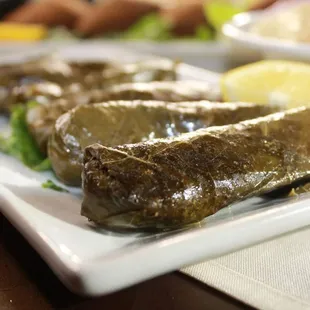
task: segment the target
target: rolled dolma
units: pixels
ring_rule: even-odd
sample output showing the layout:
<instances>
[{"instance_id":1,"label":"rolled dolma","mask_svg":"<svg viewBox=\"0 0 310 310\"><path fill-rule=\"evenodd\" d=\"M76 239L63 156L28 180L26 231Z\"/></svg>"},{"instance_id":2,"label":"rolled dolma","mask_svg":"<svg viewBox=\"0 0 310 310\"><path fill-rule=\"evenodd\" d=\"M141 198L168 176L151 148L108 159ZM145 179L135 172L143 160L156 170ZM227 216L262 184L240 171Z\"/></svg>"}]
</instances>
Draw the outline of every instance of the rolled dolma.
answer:
<instances>
[{"instance_id":1,"label":"rolled dolma","mask_svg":"<svg viewBox=\"0 0 310 310\"><path fill-rule=\"evenodd\" d=\"M64 76L71 76L78 75L87 74L91 72L102 72L106 69L116 67L115 63L108 61L85 61L81 62L73 61L67 61L51 55L41 57L32 59L21 63L14 63L0 66L0 76L1 78L9 76L11 77L18 76L24 76L40 74L43 72L48 75L49 74L55 74L57 73Z\"/></svg>"},{"instance_id":2,"label":"rolled dolma","mask_svg":"<svg viewBox=\"0 0 310 310\"><path fill-rule=\"evenodd\" d=\"M155 101L118 101L91 105L82 105L61 116L57 121L48 142L48 156L51 161L53 169L57 177L66 184L81 186L81 168L83 156L83 149L87 146L94 143L101 143L107 146L113 146L128 143L133 143L163 137L174 137L182 133L192 131L213 125L219 125L228 124L270 113L277 108L244 103L213 103L206 101L198 102L170 103Z\"/></svg>"},{"instance_id":3,"label":"rolled dolma","mask_svg":"<svg viewBox=\"0 0 310 310\"><path fill-rule=\"evenodd\" d=\"M171 60L165 59L150 59L142 61L124 64L105 70L102 77L104 83L97 83L96 87L103 86L105 87L123 83L140 82L165 81L174 81L179 79L178 74L179 62Z\"/></svg>"},{"instance_id":4,"label":"rolled dolma","mask_svg":"<svg viewBox=\"0 0 310 310\"><path fill-rule=\"evenodd\" d=\"M69 94L84 90L86 86L81 83L82 80L77 78L70 69L70 67L68 72L48 71L44 68L35 69L31 72L17 72L13 74L5 76L0 76L0 111L5 112L9 112L12 107L17 104L25 103L29 101L36 101L40 103L46 103L57 99Z\"/></svg>"},{"instance_id":5,"label":"rolled dolma","mask_svg":"<svg viewBox=\"0 0 310 310\"><path fill-rule=\"evenodd\" d=\"M143 100L154 100L175 102L207 100L214 101L220 101L221 97L220 90L209 83L200 81L153 81L155 82L141 83L125 83L116 85L109 88L102 95L101 100L134 100L138 99Z\"/></svg>"},{"instance_id":6,"label":"rolled dolma","mask_svg":"<svg viewBox=\"0 0 310 310\"><path fill-rule=\"evenodd\" d=\"M61 97L70 98L73 93L95 89L107 88L120 83L162 81L173 81L177 79L177 71L178 63L170 60L145 60L147 61L119 65L103 63L102 64L88 63L79 64L75 63L71 65L59 60L55 61L39 63L32 62L24 64L20 68L15 66L11 68L4 67L2 75L0 71L0 111L8 111L14 104L26 102L30 100L37 100L42 101L42 98L48 101ZM59 88L62 94L55 96L47 91L47 87L41 88L42 84ZM36 89L35 94L32 89Z\"/></svg>"},{"instance_id":7,"label":"rolled dolma","mask_svg":"<svg viewBox=\"0 0 310 310\"><path fill-rule=\"evenodd\" d=\"M52 57L50 58L43 58L35 61L31 61L20 64L8 65L0 67L0 111L4 111L7 112L14 104L23 103L29 100L45 97L51 100L58 98L63 94L65 88L70 85L73 78L73 71L67 63Z\"/></svg>"},{"instance_id":8,"label":"rolled dolma","mask_svg":"<svg viewBox=\"0 0 310 310\"><path fill-rule=\"evenodd\" d=\"M8 77L10 78L20 76L24 76L35 75L39 73L45 72L46 75L52 74L58 74L64 76L68 76L72 75L72 69L69 64L65 61L56 57L52 56L45 56L36 58L20 63L14 63L0 66L0 81Z\"/></svg>"},{"instance_id":9,"label":"rolled dolma","mask_svg":"<svg viewBox=\"0 0 310 310\"><path fill-rule=\"evenodd\" d=\"M179 63L175 61L163 59L151 59L132 63L118 64L111 64L103 70L97 71L92 71L86 74L85 70L92 68L94 67L90 64L88 66L84 65L84 67L80 64L79 70L81 74L75 73L76 81L83 85L86 90L99 88L100 89L123 83L141 82L164 81L174 81L178 79L178 69Z\"/></svg>"},{"instance_id":10,"label":"rolled dolma","mask_svg":"<svg viewBox=\"0 0 310 310\"><path fill-rule=\"evenodd\" d=\"M82 205L82 214L95 223L113 226L120 225L143 228L172 228L200 221L206 217L233 203L251 196L265 193L310 175L310 141L308 136L310 128L310 108L303 107L231 125L202 129L170 139L161 139L134 144L111 147L95 144L87 147L84 154L83 181L84 199Z\"/></svg>"},{"instance_id":11,"label":"rolled dolma","mask_svg":"<svg viewBox=\"0 0 310 310\"><path fill-rule=\"evenodd\" d=\"M180 102L181 101L196 101L205 100L218 101L220 97L218 90L212 87L209 83L193 81L184 81L164 82L137 83L129 83L116 85L104 90L93 90L86 92L81 92L65 95L60 100L56 100L46 104L42 104L34 106L28 109L26 119L29 130L43 153L46 153L47 147L47 140L51 133L57 118L66 112L77 106L84 104L88 104L102 102L113 100L154 100Z\"/></svg>"}]
</instances>

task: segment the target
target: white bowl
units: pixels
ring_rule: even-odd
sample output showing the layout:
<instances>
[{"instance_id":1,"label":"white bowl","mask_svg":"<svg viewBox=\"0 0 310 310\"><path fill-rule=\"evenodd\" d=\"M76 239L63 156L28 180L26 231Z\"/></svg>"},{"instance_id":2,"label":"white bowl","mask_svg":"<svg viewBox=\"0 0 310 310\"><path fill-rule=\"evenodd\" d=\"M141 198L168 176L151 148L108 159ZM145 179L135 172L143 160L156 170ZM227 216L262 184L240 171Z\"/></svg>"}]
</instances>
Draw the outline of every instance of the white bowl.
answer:
<instances>
[{"instance_id":1,"label":"white bowl","mask_svg":"<svg viewBox=\"0 0 310 310\"><path fill-rule=\"evenodd\" d=\"M297 43L275 38L265 37L249 32L249 28L262 17L262 12L254 12L237 14L232 20L223 25L222 30L223 35L231 41L231 48L240 51L244 54L250 55L257 60L260 58L271 59L280 59L300 61L310 62L310 44Z\"/></svg>"}]
</instances>

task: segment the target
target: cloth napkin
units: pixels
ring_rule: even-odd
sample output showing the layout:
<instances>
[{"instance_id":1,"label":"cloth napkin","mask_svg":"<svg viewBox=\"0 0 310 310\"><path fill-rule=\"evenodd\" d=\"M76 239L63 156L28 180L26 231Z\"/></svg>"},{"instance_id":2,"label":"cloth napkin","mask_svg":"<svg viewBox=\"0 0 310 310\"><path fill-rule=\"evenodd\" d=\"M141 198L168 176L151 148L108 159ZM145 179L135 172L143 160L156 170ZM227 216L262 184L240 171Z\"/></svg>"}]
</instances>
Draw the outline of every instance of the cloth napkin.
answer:
<instances>
[{"instance_id":1,"label":"cloth napkin","mask_svg":"<svg viewBox=\"0 0 310 310\"><path fill-rule=\"evenodd\" d=\"M310 225L309 227L264 243L256 245L222 257L185 268L181 272L193 277L247 304L259 309L268 310L289 310L310 309Z\"/></svg>"}]
</instances>

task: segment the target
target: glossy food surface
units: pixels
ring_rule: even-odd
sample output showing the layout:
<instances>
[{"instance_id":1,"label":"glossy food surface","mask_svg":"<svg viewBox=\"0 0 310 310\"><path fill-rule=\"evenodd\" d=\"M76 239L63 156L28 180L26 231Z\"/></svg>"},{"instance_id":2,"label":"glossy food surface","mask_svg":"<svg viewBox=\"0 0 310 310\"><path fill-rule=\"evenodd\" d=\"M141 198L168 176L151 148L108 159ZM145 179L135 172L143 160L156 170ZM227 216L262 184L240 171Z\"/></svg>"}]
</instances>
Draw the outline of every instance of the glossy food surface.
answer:
<instances>
[{"instance_id":1,"label":"glossy food surface","mask_svg":"<svg viewBox=\"0 0 310 310\"><path fill-rule=\"evenodd\" d=\"M119 225L139 227L171 228L199 221L236 201L255 195L265 193L309 176L310 172L310 143L308 138L310 109L300 107L299 109L278 113L233 125L203 129L171 139L160 139L141 143L112 147L95 144L86 148L84 158L83 179L84 199L81 213L96 223L113 227Z\"/></svg>"},{"instance_id":2,"label":"glossy food surface","mask_svg":"<svg viewBox=\"0 0 310 310\"><path fill-rule=\"evenodd\" d=\"M103 102L111 100L150 100L171 101L175 102L184 101L196 101L203 100L220 101L220 95L217 89L213 88L209 83L194 81L177 81L169 82L157 81L146 83L133 83L119 84L103 90L98 89L70 94L61 97L62 99L52 101L46 104L37 105L28 110L27 115L27 122L29 130L35 139L42 152L46 154L47 140L51 133L57 118L66 112L75 107L83 104L87 104Z\"/></svg>"},{"instance_id":3,"label":"glossy food surface","mask_svg":"<svg viewBox=\"0 0 310 310\"><path fill-rule=\"evenodd\" d=\"M100 143L107 146L114 146L126 143L134 143L156 138L173 137L185 132L191 132L198 129L214 125L220 125L234 123L251 118L272 113L276 108L244 103L212 103L208 101L175 103L170 103L155 101L118 101L92 105L83 105L76 108L63 115L58 119L48 144L48 155L52 163L53 169L60 180L67 184L74 185L80 185L81 166L83 155L83 149L87 146L94 143Z\"/></svg>"}]
</instances>

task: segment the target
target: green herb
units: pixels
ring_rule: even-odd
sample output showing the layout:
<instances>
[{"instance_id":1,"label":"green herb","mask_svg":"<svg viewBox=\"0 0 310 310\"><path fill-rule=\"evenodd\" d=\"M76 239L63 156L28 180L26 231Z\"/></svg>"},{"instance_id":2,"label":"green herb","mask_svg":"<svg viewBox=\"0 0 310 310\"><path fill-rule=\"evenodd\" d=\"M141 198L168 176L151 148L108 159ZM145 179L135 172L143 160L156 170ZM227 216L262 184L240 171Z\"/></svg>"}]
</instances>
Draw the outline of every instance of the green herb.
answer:
<instances>
[{"instance_id":1,"label":"green herb","mask_svg":"<svg viewBox=\"0 0 310 310\"><path fill-rule=\"evenodd\" d=\"M123 38L130 40L159 40L159 41L172 39L171 28L170 23L159 16L159 14L153 13L143 17L136 23L129 28L124 34Z\"/></svg>"},{"instance_id":2,"label":"green herb","mask_svg":"<svg viewBox=\"0 0 310 310\"><path fill-rule=\"evenodd\" d=\"M40 172L45 171L52 170L52 166L50 161L49 158L46 158L37 165L31 168L34 170Z\"/></svg>"},{"instance_id":3,"label":"green herb","mask_svg":"<svg viewBox=\"0 0 310 310\"><path fill-rule=\"evenodd\" d=\"M11 135L8 137L0 136L0 151L4 152L17 158L30 168L39 171L50 170L51 166L49 162L46 158L40 151L35 141L29 132L26 121L26 117L27 109L32 107L37 103L31 102L26 105L17 105L12 109L11 114L10 123L11 131Z\"/></svg>"},{"instance_id":4,"label":"green herb","mask_svg":"<svg viewBox=\"0 0 310 310\"><path fill-rule=\"evenodd\" d=\"M240 13L244 10L243 6L237 6L233 4L221 1L214 1L212 2L207 2L204 6L204 11L206 18L213 27L218 31L220 31L223 24L230 20L234 15Z\"/></svg>"},{"instance_id":5,"label":"green herb","mask_svg":"<svg viewBox=\"0 0 310 310\"><path fill-rule=\"evenodd\" d=\"M28 101L26 104L27 110L37 106L38 104L39 106L39 103L35 101Z\"/></svg>"},{"instance_id":6,"label":"green herb","mask_svg":"<svg viewBox=\"0 0 310 310\"><path fill-rule=\"evenodd\" d=\"M42 183L42 188L45 188L61 192L69 192L69 191L57 185L52 181L50 180L45 181L47 182Z\"/></svg>"},{"instance_id":7,"label":"green herb","mask_svg":"<svg viewBox=\"0 0 310 310\"><path fill-rule=\"evenodd\" d=\"M211 28L206 25L201 25L197 27L195 34L195 38L199 40L206 41L212 40L214 37L214 33Z\"/></svg>"},{"instance_id":8,"label":"green herb","mask_svg":"<svg viewBox=\"0 0 310 310\"><path fill-rule=\"evenodd\" d=\"M7 153L9 153L10 146L9 143L9 139L3 136L0 136L0 152Z\"/></svg>"}]
</instances>

